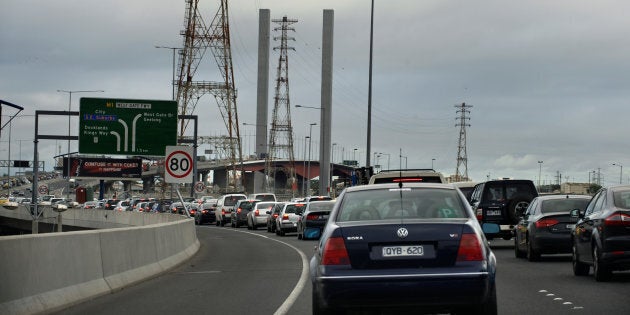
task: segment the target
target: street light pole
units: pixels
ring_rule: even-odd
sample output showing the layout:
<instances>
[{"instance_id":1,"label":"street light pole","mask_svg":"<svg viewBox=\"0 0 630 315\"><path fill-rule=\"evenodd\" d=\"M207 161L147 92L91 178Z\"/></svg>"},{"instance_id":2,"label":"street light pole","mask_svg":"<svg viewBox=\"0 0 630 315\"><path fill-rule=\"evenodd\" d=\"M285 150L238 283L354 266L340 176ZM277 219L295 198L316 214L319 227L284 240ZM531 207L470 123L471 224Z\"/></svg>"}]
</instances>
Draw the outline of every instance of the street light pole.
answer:
<instances>
[{"instance_id":1,"label":"street light pole","mask_svg":"<svg viewBox=\"0 0 630 315\"><path fill-rule=\"evenodd\" d=\"M432 157L431 164L431 168L433 171L434 167L434 161L437 159L433 158Z\"/></svg>"},{"instance_id":2,"label":"street light pole","mask_svg":"<svg viewBox=\"0 0 630 315\"><path fill-rule=\"evenodd\" d=\"M306 146L307 148L306 141L311 138L309 136L305 136L304 145L303 163L303 169L305 172L306 168ZM306 183L307 182L303 181L302 188L303 196L306 196L306 190L305 185L306 187Z\"/></svg>"},{"instance_id":3,"label":"street light pole","mask_svg":"<svg viewBox=\"0 0 630 315\"><path fill-rule=\"evenodd\" d=\"M311 152L312 132L312 127L318 123L310 123L309 126L309 141L308 160L307 180L307 187L306 196L310 196L310 183L311 177L310 178L311 159Z\"/></svg>"},{"instance_id":4,"label":"street light pole","mask_svg":"<svg viewBox=\"0 0 630 315\"><path fill-rule=\"evenodd\" d=\"M543 161L541 159L540 161L538 161L539 167L539 171L538 186L539 191L541 188L541 173L542 165Z\"/></svg>"},{"instance_id":5,"label":"street light pole","mask_svg":"<svg viewBox=\"0 0 630 315\"><path fill-rule=\"evenodd\" d=\"M172 50L172 100L175 100L175 54L176 50L178 50L182 48L175 47L161 46L157 46L156 44L155 48L164 49L168 49Z\"/></svg>"},{"instance_id":6,"label":"street light pole","mask_svg":"<svg viewBox=\"0 0 630 315\"><path fill-rule=\"evenodd\" d=\"M70 181L71 177L70 170L71 170L70 166L70 146L71 126L70 111L71 113L72 95L74 93L95 93L106 92L103 90L57 90L57 92L68 93L69 97L68 108L68 129L67 152L67 168L66 166L67 174L66 197L66 199L69 199Z\"/></svg>"},{"instance_id":7,"label":"street light pole","mask_svg":"<svg viewBox=\"0 0 630 315\"><path fill-rule=\"evenodd\" d=\"M621 164L617 163L614 163L611 165L615 165L620 167L620 177L619 184L622 184L622 180L623 166Z\"/></svg>"}]
</instances>

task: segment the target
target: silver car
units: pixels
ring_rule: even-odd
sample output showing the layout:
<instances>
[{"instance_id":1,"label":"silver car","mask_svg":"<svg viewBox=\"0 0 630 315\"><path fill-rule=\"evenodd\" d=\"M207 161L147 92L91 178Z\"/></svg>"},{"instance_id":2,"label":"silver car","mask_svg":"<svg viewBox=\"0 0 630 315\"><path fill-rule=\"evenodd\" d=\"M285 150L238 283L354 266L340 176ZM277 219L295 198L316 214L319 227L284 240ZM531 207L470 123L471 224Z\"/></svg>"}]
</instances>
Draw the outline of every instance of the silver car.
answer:
<instances>
[{"instance_id":1,"label":"silver car","mask_svg":"<svg viewBox=\"0 0 630 315\"><path fill-rule=\"evenodd\" d=\"M266 226L268 213L266 212L271 210L277 202L259 202L254 205L254 207L247 215L247 228L254 230L262 226Z\"/></svg>"},{"instance_id":2,"label":"silver car","mask_svg":"<svg viewBox=\"0 0 630 315\"><path fill-rule=\"evenodd\" d=\"M282 210L276 218L275 225L275 230L276 234L280 236L284 236L288 232L297 232L297 222L299 218L305 209L307 204L305 203L296 203L290 202L285 204Z\"/></svg>"}]
</instances>

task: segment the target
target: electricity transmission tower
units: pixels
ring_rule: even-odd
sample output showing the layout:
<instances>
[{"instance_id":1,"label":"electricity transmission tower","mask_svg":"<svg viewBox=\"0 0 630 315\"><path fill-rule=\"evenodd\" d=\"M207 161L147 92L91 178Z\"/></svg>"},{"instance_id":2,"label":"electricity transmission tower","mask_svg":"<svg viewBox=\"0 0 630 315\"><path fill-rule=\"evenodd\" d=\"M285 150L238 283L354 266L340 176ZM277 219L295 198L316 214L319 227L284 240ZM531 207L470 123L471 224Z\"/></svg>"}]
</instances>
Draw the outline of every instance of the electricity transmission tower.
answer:
<instances>
[{"instance_id":1,"label":"electricity transmission tower","mask_svg":"<svg viewBox=\"0 0 630 315\"><path fill-rule=\"evenodd\" d=\"M228 0L220 0L220 6L210 25L206 25L199 11L198 4L199 0L186 0L185 30L181 32L184 38L184 45L179 56L177 86L177 99L180 115L191 115L195 110L199 99L206 94L212 94L216 100L227 130L227 137L215 137L204 142L214 144L218 151L225 153L230 165L235 188L239 191L241 184L236 182L236 175L238 167L242 170L242 155L236 98L237 93L235 86L231 52L228 10ZM208 48L210 48L223 78L222 82L200 81L192 81L197 69ZM189 120L182 120L180 125L179 136L183 137Z\"/></svg>"},{"instance_id":2,"label":"electricity transmission tower","mask_svg":"<svg viewBox=\"0 0 630 315\"><path fill-rule=\"evenodd\" d=\"M273 19L272 22L279 24L273 31L281 31L281 37L274 37L274 41L280 39L280 46L274 47L274 50L280 50L275 90L274 103L268 149L265 168L267 181L266 182L268 191L275 191L276 187L275 182L276 176L279 171L282 171L286 174L287 184L292 186L286 188L290 188L293 195L297 187L295 172L295 165L293 145L293 132L291 123L289 89L288 66L288 49L295 50L294 48L287 45L287 41L296 39L287 36L288 31L296 31L290 26L298 21L294 19L289 19L285 16L281 19ZM277 167L275 162L280 159L284 159L288 160L288 169L281 170Z\"/></svg>"},{"instance_id":3,"label":"electricity transmission tower","mask_svg":"<svg viewBox=\"0 0 630 315\"><path fill-rule=\"evenodd\" d=\"M455 124L456 127L460 127L458 147L457 164L455 174L455 181L469 181L467 165L466 134L466 127L470 127L467 121L471 119L466 115L471 113L468 109L474 107L471 105L466 105L464 102L460 105L455 105L455 107L459 109L455 112L459 114L459 122Z\"/></svg>"}]
</instances>

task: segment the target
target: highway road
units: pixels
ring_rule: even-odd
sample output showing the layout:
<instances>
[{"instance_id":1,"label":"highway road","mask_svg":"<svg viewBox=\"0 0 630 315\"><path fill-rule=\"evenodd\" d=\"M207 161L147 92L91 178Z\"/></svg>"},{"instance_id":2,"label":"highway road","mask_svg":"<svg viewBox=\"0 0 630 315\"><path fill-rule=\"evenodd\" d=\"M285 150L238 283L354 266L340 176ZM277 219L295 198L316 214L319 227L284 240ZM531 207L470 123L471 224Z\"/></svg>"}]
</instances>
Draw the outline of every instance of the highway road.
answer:
<instances>
[{"instance_id":1,"label":"highway road","mask_svg":"<svg viewBox=\"0 0 630 315\"><path fill-rule=\"evenodd\" d=\"M170 272L117 292L65 309L57 314L275 314L311 314L311 288L308 274L304 274L305 257L311 258L316 241L299 241L293 233L283 237L262 230L250 231L244 228L217 227L213 225L197 226L198 237L202 245L200 251L192 259ZM627 301L630 294L630 272L616 274L611 282L599 283L591 277L575 277L572 272L570 255L543 256L542 261L534 263L514 257L512 241L492 240L491 245L498 259L498 292L499 314L630 314L630 305Z\"/></svg>"}]
</instances>

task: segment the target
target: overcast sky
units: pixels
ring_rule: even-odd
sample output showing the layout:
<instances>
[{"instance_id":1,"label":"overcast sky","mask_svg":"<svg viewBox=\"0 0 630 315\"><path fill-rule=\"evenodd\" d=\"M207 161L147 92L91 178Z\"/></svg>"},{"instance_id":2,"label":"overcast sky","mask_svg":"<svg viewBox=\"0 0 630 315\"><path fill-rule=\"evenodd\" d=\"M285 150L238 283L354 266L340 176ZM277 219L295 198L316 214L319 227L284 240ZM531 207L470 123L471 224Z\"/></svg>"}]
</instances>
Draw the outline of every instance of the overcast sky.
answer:
<instances>
[{"instance_id":1,"label":"overcast sky","mask_svg":"<svg viewBox=\"0 0 630 315\"><path fill-rule=\"evenodd\" d=\"M536 181L542 168L542 182L553 182L559 171L564 181L587 182L593 171L600 171L603 185L618 183L622 168L611 164L624 165L623 182L630 182L630 157L627 142L630 125L630 39L629 1L617 0L541 0L519 1L492 0L470 1L444 0L375 0L374 25L372 151L386 153L374 162L397 169L401 150L409 168L435 168L448 176L456 172L459 132L455 104L471 104L467 133L468 175L477 181L499 177L527 178ZM3 0L0 6L0 99L25 107L21 114L33 115L36 110L68 110L69 95L56 90L104 90L104 93L74 93L71 108L77 110L81 96L146 99L171 99L172 51L153 47L157 45L182 47L185 0L141 0L69 1ZM334 161L356 158L365 164L367 116L370 16L370 0L273 1L233 0L229 4L232 51L238 99L239 121L255 124L256 96L258 9L271 9L271 18L297 18L289 58L290 104L320 106L322 9L334 9L333 129ZM11 159L33 159L34 117L28 116L16 119L11 128ZM214 97L202 97L195 113L201 119L201 135L222 135L226 132ZM291 108L296 158L302 159L309 122L319 122L318 110ZM40 159L52 166L54 155L67 152L67 141L43 140L39 143ZM210 53L194 80L221 81L221 77ZM40 122L40 133L67 133L67 117ZM254 154L254 127L241 126L244 153ZM202 13L207 24L214 17L220 1L200 0ZM273 106L273 81L276 77L278 51L270 52L270 113ZM8 125L1 133L0 159L8 159ZM319 128L313 127L313 156L317 156ZM77 135L78 120L72 120L72 134ZM78 143L72 143L70 152L77 151ZM13 113L3 105L3 115Z\"/></svg>"}]
</instances>

